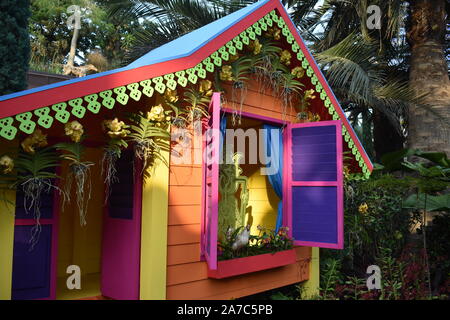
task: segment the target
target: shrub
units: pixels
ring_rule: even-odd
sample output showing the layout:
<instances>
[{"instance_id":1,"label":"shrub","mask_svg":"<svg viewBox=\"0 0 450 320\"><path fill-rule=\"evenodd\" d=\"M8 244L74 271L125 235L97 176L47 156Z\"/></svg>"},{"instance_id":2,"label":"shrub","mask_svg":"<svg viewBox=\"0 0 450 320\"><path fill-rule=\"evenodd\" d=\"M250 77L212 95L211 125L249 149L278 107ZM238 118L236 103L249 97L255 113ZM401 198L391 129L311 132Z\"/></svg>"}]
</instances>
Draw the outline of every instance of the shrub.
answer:
<instances>
[{"instance_id":1,"label":"shrub","mask_svg":"<svg viewBox=\"0 0 450 320\"><path fill-rule=\"evenodd\" d=\"M342 260L343 271L347 274L361 276L365 274L367 266L373 264L381 253L379 248L390 248L394 256L398 256L405 243L411 228L417 222L418 216L402 208L402 203L410 191L409 178L399 178L386 174L364 181L352 179L347 179L345 187L345 210L344 219L345 241L344 250L321 250L323 258L332 257Z\"/></svg>"}]
</instances>

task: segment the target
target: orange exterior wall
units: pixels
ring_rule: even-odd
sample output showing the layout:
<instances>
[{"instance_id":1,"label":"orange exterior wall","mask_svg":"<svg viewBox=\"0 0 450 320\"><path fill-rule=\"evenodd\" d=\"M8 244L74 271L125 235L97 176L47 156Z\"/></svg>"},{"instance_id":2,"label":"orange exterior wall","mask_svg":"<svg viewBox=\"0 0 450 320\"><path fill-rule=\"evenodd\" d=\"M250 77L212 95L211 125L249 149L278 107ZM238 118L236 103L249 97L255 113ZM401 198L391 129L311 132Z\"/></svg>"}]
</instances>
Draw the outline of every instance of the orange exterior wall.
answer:
<instances>
[{"instance_id":1,"label":"orange exterior wall","mask_svg":"<svg viewBox=\"0 0 450 320\"><path fill-rule=\"evenodd\" d=\"M171 160L169 184L169 202L167 268L167 299L230 299L237 298L303 281L308 279L311 254L311 247L296 247L297 257L297 263L288 266L220 280L211 279L207 278L207 267L206 262L200 260L201 219L202 215L201 207L202 195L202 165L174 165ZM268 90L261 94L257 83L253 82L249 87L242 111L278 119L283 119L280 99L275 98ZM233 108L231 97L231 88L227 86L226 102L223 108ZM294 118L295 110L290 110L288 118L291 122ZM239 108L237 101L234 106Z\"/></svg>"}]
</instances>

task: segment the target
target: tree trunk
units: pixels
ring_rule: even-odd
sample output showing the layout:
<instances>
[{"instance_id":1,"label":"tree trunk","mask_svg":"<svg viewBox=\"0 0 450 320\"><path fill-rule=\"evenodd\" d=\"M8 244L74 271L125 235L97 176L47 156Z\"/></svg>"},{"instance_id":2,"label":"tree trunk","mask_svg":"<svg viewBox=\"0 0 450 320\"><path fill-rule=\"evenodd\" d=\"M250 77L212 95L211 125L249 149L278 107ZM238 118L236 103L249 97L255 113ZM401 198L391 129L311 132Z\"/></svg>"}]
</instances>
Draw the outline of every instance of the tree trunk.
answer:
<instances>
[{"instance_id":1,"label":"tree trunk","mask_svg":"<svg viewBox=\"0 0 450 320\"><path fill-rule=\"evenodd\" d=\"M79 35L79 30L75 25L71 43L71 45L68 59L67 64L69 66L74 66L74 60L76 55L77 43Z\"/></svg>"},{"instance_id":2,"label":"tree trunk","mask_svg":"<svg viewBox=\"0 0 450 320\"><path fill-rule=\"evenodd\" d=\"M410 0L410 16L408 38L411 48L410 86L417 94L428 94L424 99L430 106L431 111L419 106L411 106L409 112L409 124L408 141L409 147L429 151L445 151L450 156L450 83L445 55L445 47L446 17L445 0Z\"/></svg>"},{"instance_id":3,"label":"tree trunk","mask_svg":"<svg viewBox=\"0 0 450 320\"><path fill-rule=\"evenodd\" d=\"M375 109L373 117L374 129L374 145L375 161L380 162L381 158L384 154L400 150L404 148L404 138L399 131L391 122L389 118L383 113Z\"/></svg>"},{"instance_id":4,"label":"tree trunk","mask_svg":"<svg viewBox=\"0 0 450 320\"><path fill-rule=\"evenodd\" d=\"M68 60L67 61L63 68L63 74L66 75L73 73L74 67L74 62L76 54L77 44L78 39L79 35L79 29L74 24L74 29L72 38L71 43Z\"/></svg>"}]
</instances>

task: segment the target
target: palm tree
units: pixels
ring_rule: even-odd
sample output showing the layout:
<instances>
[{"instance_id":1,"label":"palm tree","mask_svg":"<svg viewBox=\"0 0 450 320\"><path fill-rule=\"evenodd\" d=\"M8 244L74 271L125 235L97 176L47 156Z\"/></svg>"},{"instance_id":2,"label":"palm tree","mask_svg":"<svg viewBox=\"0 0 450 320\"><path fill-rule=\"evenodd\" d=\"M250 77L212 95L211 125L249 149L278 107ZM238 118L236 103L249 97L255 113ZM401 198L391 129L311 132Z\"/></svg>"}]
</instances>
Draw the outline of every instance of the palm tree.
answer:
<instances>
[{"instance_id":1,"label":"palm tree","mask_svg":"<svg viewBox=\"0 0 450 320\"><path fill-rule=\"evenodd\" d=\"M409 109L410 122L409 139L411 147L426 150L441 150L450 155L450 84L447 61L445 56L446 48L445 38L446 34L446 19L450 9L450 2L443 0L410 0L409 30L407 35L411 49L410 87L417 92L427 92L426 101L433 107L429 110L413 106ZM438 123L444 121L444 126Z\"/></svg>"},{"instance_id":2,"label":"palm tree","mask_svg":"<svg viewBox=\"0 0 450 320\"><path fill-rule=\"evenodd\" d=\"M445 54L449 50L445 37L447 31L446 16L450 10L449 0L438 0L434 1L420 0L401 1L397 0L379 1L338 0L325 0L322 6L307 13L310 18L306 22L306 30L313 30L321 25L324 30L320 37L312 37L315 51L319 52L334 46L356 30L366 39L378 43L378 49L375 56L378 65L382 65L386 72L402 82L403 87L406 80L413 94L411 98L422 98L413 100L406 104L405 112L400 119L408 121L408 132L404 135L410 147L426 150L441 150L450 153L450 89L448 64ZM392 122L387 121L389 113L383 112L379 108L373 106L374 144L380 154L395 150L395 146L402 145L400 136L392 128ZM380 30L369 30L366 25L367 17L367 7L374 4L380 7L382 14ZM387 140L395 143L386 144Z\"/></svg>"},{"instance_id":3,"label":"palm tree","mask_svg":"<svg viewBox=\"0 0 450 320\"><path fill-rule=\"evenodd\" d=\"M419 102L418 96L407 86L408 56L407 44L402 27L406 9L402 1L371 1L371 4L378 4L385 15L381 20L382 24L381 30L369 30L366 26L368 1L350 0L325 0L319 7L316 2L310 10L298 8L303 1L297 1L292 16L303 32L303 37L310 43L318 61L328 63L332 60L335 65L331 73L326 64L324 70L344 109L356 127L358 123L364 130L361 139L368 153L378 161L383 154L403 148L405 140L405 129L408 107L411 102Z\"/></svg>"},{"instance_id":4,"label":"palm tree","mask_svg":"<svg viewBox=\"0 0 450 320\"><path fill-rule=\"evenodd\" d=\"M323 0L287 0L282 1L291 12L291 16L326 74L345 111L349 113L354 125L361 125L364 133L363 142L369 151L375 148L375 158L379 159L382 154L402 148L406 137L405 126L410 103L418 104L417 110L427 110L435 115L435 110L423 105L423 100L419 99L426 90L415 90L413 86L408 87L408 74L410 55L405 29L405 19L408 15L408 2L396 0L383 1L377 0L370 3L379 5L383 14L381 30L369 30L366 25L368 2L358 0ZM130 14L136 18L151 18L147 23L151 26L137 36L138 41L134 50L129 53L129 58L134 59L152 49L254 2L250 0L203 0L113 0L111 6L112 14ZM437 134L445 125L436 123L433 127ZM429 144L431 149L445 150L442 145ZM415 145L415 135L408 135L410 145ZM413 120L411 129L418 127Z\"/></svg>"},{"instance_id":5,"label":"palm tree","mask_svg":"<svg viewBox=\"0 0 450 320\"><path fill-rule=\"evenodd\" d=\"M362 35L355 33L351 33L346 38L329 48L315 54L316 59L322 67L330 83L354 127L360 126L362 135L360 137L368 153L374 158L379 159L382 154L403 148L403 134L404 128L402 120L407 112L408 104L417 99L396 66L388 66L378 54L379 46L377 42L364 39ZM384 130L379 130L380 123Z\"/></svg>"}]
</instances>

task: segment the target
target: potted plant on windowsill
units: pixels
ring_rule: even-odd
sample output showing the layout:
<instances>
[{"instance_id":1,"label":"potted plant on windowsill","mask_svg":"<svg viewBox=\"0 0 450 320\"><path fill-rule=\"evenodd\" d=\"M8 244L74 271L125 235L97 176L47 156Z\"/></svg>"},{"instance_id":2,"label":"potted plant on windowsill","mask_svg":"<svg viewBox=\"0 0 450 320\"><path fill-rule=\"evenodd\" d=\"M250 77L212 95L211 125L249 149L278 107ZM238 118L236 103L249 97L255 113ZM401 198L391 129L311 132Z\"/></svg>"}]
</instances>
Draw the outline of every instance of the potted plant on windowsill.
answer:
<instances>
[{"instance_id":1,"label":"potted plant on windowsill","mask_svg":"<svg viewBox=\"0 0 450 320\"><path fill-rule=\"evenodd\" d=\"M263 270L279 267L295 263L296 259L296 254L293 248L293 241L287 235L287 228L283 227L277 232L258 226L259 235L250 235L248 226L245 228L239 228L235 230L229 229L223 241L219 242L218 247L218 262L216 270L208 270L208 276L211 278L220 279Z\"/></svg>"}]
</instances>

